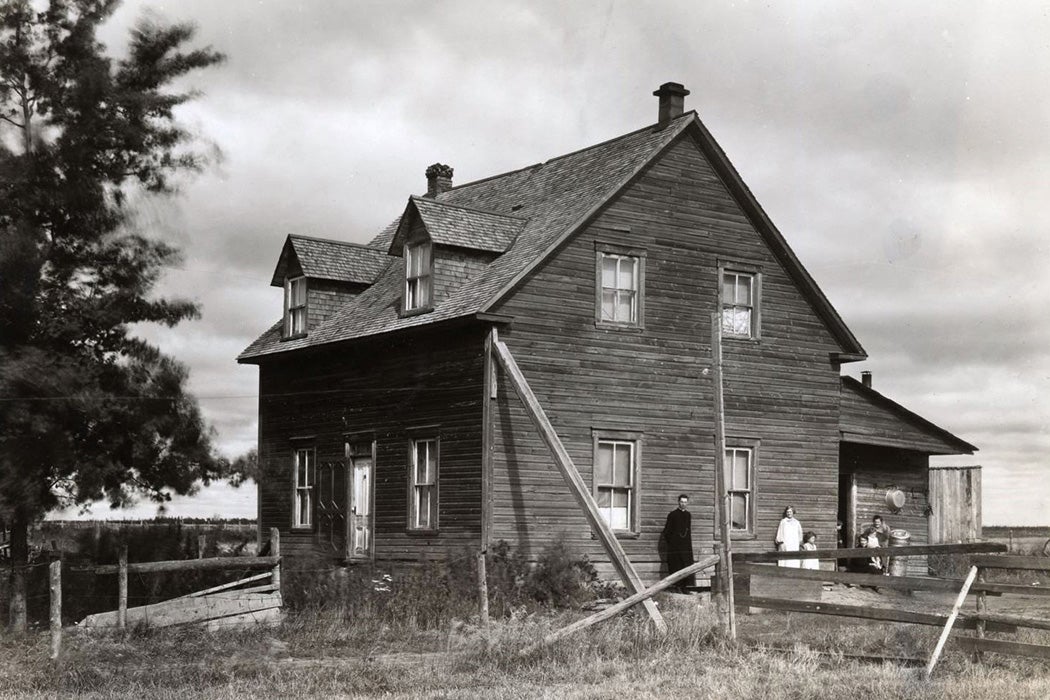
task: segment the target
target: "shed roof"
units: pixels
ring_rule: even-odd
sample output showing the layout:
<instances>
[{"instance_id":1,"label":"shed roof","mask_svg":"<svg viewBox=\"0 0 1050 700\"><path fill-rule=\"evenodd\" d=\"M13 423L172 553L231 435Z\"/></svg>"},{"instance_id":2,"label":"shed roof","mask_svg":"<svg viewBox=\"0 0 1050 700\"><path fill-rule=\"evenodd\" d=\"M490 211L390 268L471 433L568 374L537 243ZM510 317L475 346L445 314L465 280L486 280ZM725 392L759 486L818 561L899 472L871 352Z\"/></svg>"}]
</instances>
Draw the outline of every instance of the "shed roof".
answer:
<instances>
[{"instance_id":1,"label":"shed roof","mask_svg":"<svg viewBox=\"0 0 1050 700\"><path fill-rule=\"evenodd\" d=\"M973 454L978 448L897 403L852 377L841 376L840 436L843 442L902 448L934 455L961 454Z\"/></svg>"}]
</instances>

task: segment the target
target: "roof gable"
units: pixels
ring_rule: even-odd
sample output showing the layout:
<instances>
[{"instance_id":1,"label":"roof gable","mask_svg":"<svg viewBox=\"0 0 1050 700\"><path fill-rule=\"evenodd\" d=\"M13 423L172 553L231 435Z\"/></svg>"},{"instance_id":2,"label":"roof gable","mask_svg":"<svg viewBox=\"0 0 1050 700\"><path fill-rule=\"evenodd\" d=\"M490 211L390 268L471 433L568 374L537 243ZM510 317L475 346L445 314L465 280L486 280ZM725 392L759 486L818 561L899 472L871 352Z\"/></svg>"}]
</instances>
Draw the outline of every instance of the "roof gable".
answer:
<instances>
[{"instance_id":1,"label":"roof gable","mask_svg":"<svg viewBox=\"0 0 1050 700\"><path fill-rule=\"evenodd\" d=\"M978 448L916 414L852 377L841 376L840 432L842 441L909 449L930 454L973 454Z\"/></svg>"},{"instance_id":2,"label":"roof gable","mask_svg":"<svg viewBox=\"0 0 1050 700\"><path fill-rule=\"evenodd\" d=\"M316 238L292 234L287 237L271 281L271 286L283 286L285 278L300 273L306 277L360 284L372 284L392 261L382 250L347 242Z\"/></svg>"},{"instance_id":3,"label":"roof gable","mask_svg":"<svg viewBox=\"0 0 1050 700\"><path fill-rule=\"evenodd\" d=\"M840 361L864 359L866 353L741 180L735 169L693 111L678 117L545 162L453 188L432 198L411 197L404 214L385 228L365 247L371 251L401 253L396 237L413 223L407 220L418 216L451 245L497 245L478 233L487 229L500 231L495 240L510 238L506 251L439 302L430 313L401 318L398 313L403 285L401 270L389 265L376 277L372 287L348 302L313 332L303 345L337 342L491 311L571 235L580 230L675 142L682 138L693 138L730 191L822 319L843 351L834 357ZM240 355L241 362L264 355L297 349L300 343L281 343L265 334ZM457 224L456 217L466 217L471 224Z\"/></svg>"},{"instance_id":4,"label":"roof gable","mask_svg":"<svg viewBox=\"0 0 1050 700\"><path fill-rule=\"evenodd\" d=\"M491 252L503 253L510 247L526 224L526 220L520 217L475 209L437 201L431 198L412 196L409 201L391 240L387 251L389 255L402 256L402 248L414 221L418 220L422 222L434 244Z\"/></svg>"}]
</instances>

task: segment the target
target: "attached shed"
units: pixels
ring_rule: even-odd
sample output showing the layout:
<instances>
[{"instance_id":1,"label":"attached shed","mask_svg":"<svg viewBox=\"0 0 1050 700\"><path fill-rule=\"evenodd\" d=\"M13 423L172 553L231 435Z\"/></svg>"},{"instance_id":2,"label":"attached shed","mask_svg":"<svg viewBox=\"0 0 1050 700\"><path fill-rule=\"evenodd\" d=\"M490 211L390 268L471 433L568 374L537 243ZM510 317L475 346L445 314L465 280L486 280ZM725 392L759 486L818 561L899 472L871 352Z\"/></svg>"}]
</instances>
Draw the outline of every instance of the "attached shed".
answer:
<instances>
[{"instance_id":1,"label":"attached shed","mask_svg":"<svg viewBox=\"0 0 1050 700\"><path fill-rule=\"evenodd\" d=\"M891 528L908 530L913 545L939 541L931 536L930 513L941 513L950 520L940 491L931 488L930 455L972 454L977 448L900 405L871 388L870 373L864 373L863 382L844 375L841 383L839 518L843 524L845 545L856 546L858 538L876 515L880 515ZM925 565L917 558L911 563L914 573L924 573ZM953 523L943 527L956 528Z\"/></svg>"}]
</instances>

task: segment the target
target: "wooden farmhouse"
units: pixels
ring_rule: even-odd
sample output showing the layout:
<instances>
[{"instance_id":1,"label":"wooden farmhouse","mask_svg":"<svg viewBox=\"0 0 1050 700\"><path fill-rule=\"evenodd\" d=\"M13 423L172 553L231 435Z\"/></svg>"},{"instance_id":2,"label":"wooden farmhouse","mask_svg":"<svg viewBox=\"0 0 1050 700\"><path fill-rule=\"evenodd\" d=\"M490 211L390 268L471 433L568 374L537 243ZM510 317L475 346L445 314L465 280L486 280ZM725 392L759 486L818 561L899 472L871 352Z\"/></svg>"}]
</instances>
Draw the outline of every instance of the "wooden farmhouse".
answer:
<instances>
[{"instance_id":1,"label":"wooden farmhouse","mask_svg":"<svg viewBox=\"0 0 1050 700\"><path fill-rule=\"evenodd\" d=\"M289 235L270 284L284 288L284 316L239 355L238 361L259 366L259 527L279 527L285 555L326 556L339 563L372 562L389 568L476 551L504 540L532 557L560 536L610 574L609 534L645 582L662 575L661 529L680 492L690 495L695 553L709 554L715 538L715 416L712 374L713 318L719 318L723 362L727 477L735 550L769 550L784 506L793 505L805 529L817 532L821 547L835 547L837 519L844 522L851 541L876 512L925 543L929 514L940 507L928 498L929 455L972 453L976 448L876 392L869 383L840 375L841 365L866 359L866 352L765 213L696 113L684 111L685 88L670 82L659 88L657 122L588 148L483 180L453 187L451 167L436 164L427 169L427 194L409 197L401 214L367 245Z\"/></svg>"}]
</instances>

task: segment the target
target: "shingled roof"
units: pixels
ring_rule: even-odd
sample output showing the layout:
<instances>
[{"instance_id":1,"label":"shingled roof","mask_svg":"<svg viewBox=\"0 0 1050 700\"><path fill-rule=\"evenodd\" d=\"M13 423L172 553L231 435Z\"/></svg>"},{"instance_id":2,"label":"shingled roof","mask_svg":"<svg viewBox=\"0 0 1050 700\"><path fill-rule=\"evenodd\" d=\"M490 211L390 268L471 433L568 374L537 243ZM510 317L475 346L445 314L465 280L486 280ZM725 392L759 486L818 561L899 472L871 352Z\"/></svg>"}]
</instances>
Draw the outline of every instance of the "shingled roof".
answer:
<instances>
[{"instance_id":1,"label":"shingled roof","mask_svg":"<svg viewBox=\"0 0 1050 700\"><path fill-rule=\"evenodd\" d=\"M506 226L501 235L509 236L517 220L522 223L510 246L490 264L437 303L430 313L401 317L398 312L404 282L402 265L389 265L372 285L304 337L281 341L281 323L275 324L240 354L238 362L256 363L266 356L425 325L490 311L562 242L596 216L605 205L675 141L691 135L710 160L758 230L781 260L840 344L842 362L866 357L864 350L758 204L733 167L694 112L687 112L675 118L533 166L452 188L432 198L411 198L404 214L379 233L366 247L372 251L391 251L402 219L417 212L434 223L446 240L457 240L477 245L482 225L499 221ZM461 232L450 220L454 210L477 224Z\"/></svg>"},{"instance_id":2,"label":"shingled roof","mask_svg":"<svg viewBox=\"0 0 1050 700\"><path fill-rule=\"evenodd\" d=\"M510 247L527 222L524 218L466 207L438 201L432 198L412 196L388 249L390 255L401 256L404 239L412 217L417 215L423 223L433 243L483 251L503 253Z\"/></svg>"},{"instance_id":3,"label":"shingled roof","mask_svg":"<svg viewBox=\"0 0 1050 700\"><path fill-rule=\"evenodd\" d=\"M282 286L290 268L296 261L305 277L371 285L392 261L383 251L353 243L292 234L287 237L271 281L271 286Z\"/></svg>"}]
</instances>

